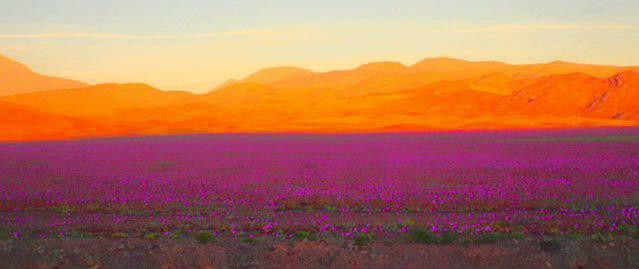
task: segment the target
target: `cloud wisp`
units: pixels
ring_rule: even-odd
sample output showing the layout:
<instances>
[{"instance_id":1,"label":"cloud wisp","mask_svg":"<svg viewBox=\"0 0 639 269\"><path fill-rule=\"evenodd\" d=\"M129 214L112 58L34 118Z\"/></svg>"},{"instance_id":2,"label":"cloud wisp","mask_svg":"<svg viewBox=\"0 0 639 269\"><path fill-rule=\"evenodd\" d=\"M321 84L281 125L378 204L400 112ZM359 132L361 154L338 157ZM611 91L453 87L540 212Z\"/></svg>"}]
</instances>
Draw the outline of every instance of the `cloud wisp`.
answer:
<instances>
[{"instance_id":1,"label":"cloud wisp","mask_svg":"<svg viewBox=\"0 0 639 269\"><path fill-rule=\"evenodd\" d=\"M206 33L188 34L170 34L152 35L113 33L91 32L61 32L45 33L23 34L0 34L0 39L92 39L115 40L170 40L201 39L227 37L265 37L309 34L309 33L342 31L349 28L337 27L312 27L305 29L294 28L288 29L249 29ZM518 31L522 32L535 31L584 31L607 30L632 30L639 29L639 25L613 24L502 24L498 25L493 25L473 27L449 27L431 30L435 32L454 33L478 33L509 32ZM358 32L362 29L353 30ZM369 28L368 26L360 26Z\"/></svg>"},{"instance_id":2,"label":"cloud wisp","mask_svg":"<svg viewBox=\"0 0 639 269\"><path fill-rule=\"evenodd\" d=\"M251 29L249 30L227 31L223 32L194 34L144 35L130 34L110 33L88 32L70 32L48 33L24 34L0 34L0 39L95 39L118 40L168 40L191 39L200 39L220 37L239 37L262 36L273 34L273 31L268 29Z\"/></svg>"},{"instance_id":3,"label":"cloud wisp","mask_svg":"<svg viewBox=\"0 0 639 269\"><path fill-rule=\"evenodd\" d=\"M519 31L565 31L567 30L574 31L609 30L627 30L638 29L639 27L635 25L615 24L592 24L588 25L584 24L503 24L501 25L494 25L478 27L448 29L444 32L465 33L483 33L496 32Z\"/></svg>"}]
</instances>

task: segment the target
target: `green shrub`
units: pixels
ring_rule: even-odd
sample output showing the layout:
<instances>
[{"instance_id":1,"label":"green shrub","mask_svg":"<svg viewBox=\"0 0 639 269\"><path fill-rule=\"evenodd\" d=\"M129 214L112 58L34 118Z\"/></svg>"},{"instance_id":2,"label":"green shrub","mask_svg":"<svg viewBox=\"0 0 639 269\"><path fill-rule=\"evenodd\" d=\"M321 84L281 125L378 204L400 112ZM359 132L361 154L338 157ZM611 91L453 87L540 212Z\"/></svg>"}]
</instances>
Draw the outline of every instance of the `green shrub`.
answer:
<instances>
[{"instance_id":1,"label":"green shrub","mask_svg":"<svg viewBox=\"0 0 639 269\"><path fill-rule=\"evenodd\" d=\"M312 240L316 239L314 235L307 231L299 231L301 232L297 232L294 236L294 239L298 240L302 240L306 239L308 240Z\"/></svg>"},{"instance_id":2,"label":"green shrub","mask_svg":"<svg viewBox=\"0 0 639 269\"><path fill-rule=\"evenodd\" d=\"M487 233L483 233L477 236L475 241L478 243L494 243L498 241L510 238L511 237L507 234L496 232L491 232Z\"/></svg>"},{"instance_id":3,"label":"green shrub","mask_svg":"<svg viewBox=\"0 0 639 269\"><path fill-rule=\"evenodd\" d=\"M93 238L96 236L90 233L78 231L73 231L66 234L70 237L75 238Z\"/></svg>"},{"instance_id":4,"label":"green shrub","mask_svg":"<svg viewBox=\"0 0 639 269\"><path fill-rule=\"evenodd\" d=\"M333 212L338 210L338 208L334 206L327 206L326 205L325 210L329 212Z\"/></svg>"},{"instance_id":5,"label":"green shrub","mask_svg":"<svg viewBox=\"0 0 639 269\"><path fill-rule=\"evenodd\" d=\"M412 243L429 244L435 244L439 242L439 239L437 235L431 231L427 229L420 227L415 227L411 229L410 229L406 235L405 236L408 241Z\"/></svg>"},{"instance_id":6,"label":"green shrub","mask_svg":"<svg viewBox=\"0 0 639 269\"><path fill-rule=\"evenodd\" d=\"M120 232L116 232L118 233L113 233L112 236L112 238L128 238L128 234Z\"/></svg>"},{"instance_id":7,"label":"green shrub","mask_svg":"<svg viewBox=\"0 0 639 269\"><path fill-rule=\"evenodd\" d=\"M582 240L586 237L583 234L579 233L569 233L568 235L567 233L567 238L575 240Z\"/></svg>"},{"instance_id":8,"label":"green shrub","mask_svg":"<svg viewBox=\"0 0 639 269\"><path fill-rule=\"evenodd\" d=\"M189 235L187 235L182 231L177 229L175 230L169 234L169 238L174 239L179 239L183 238Z\"/></svg>"},{"instance_id":9,"label":"green shrub","mask_svg":"<svg viewBox=\"0 0 639 269\"><path fill-rule=\"evenodd\" d=\"M527 236L523 233L519 232L513 232L511 233L510 234L510 238L515 239L522 239L526 237Z\"/></svg>"},{"instance_id":10,"label":"green shrub","mask_svg":"<svg viewBox=\"0 0 639 269\"><path fill-rule=\"evenodd\" d=\"M401 225L405 227L409 227L414 225L414 220L410 218L406 219L401 222Z\"/></svg>"},{"instance_id":11,"label":"green shrub","mask_svg":"<svg viewBox=\"0 0 639 269\"><path fill-rule=\"evenodd\" d=\"M258 242L258 239L255 237L246 237L241 240L242 244L243 243L253 244Z\"/></svg>"},{"instance_id":12,"label":"green shrub","mask_svg":"<svg viewBox=\"0 0 639 269\"><path fill-rule=\"evenodd\" d=\"M625 226L620 226L619 231L623 234L635 239L639 239L639 226L627 226L623 225Z\"/></svg>"},{"instance_id":13,"label":"green shrub","mask_svg":"<svg viewBox=\"0 0 639 269\"><path fill-rule=\"evenodd\" d=\"M144 238L149 239L154 239L159 238L159 234L155 233L149 233L145 235Z\"/></svg>"},{"instance_id":14,"label":"green shrub","mask_svg":"<svg viewBox=\"0 0 639 269\"><path fill-rule=\"evenodd\" d=\"M591 236L591 239L596 242L601 243L609 243L614 240L614 238L612 234L610 234L596 233Z\"/></svg>"},{"instance_id":15,"label":"green shrub","mask_svg":"<svg viewBox=\"0 0 639 269\"><path fill-rule=\"evenodd\" d=\"M476 236L473 241L476 243L494 243L502 240L515 239L522 239L526 237L525 233L517 232L508 233L494 232L490 232L486 233L482 233Z\"/></svg>"},{"instance_id":16,"label":"green shrub","mask_svg":"<svg viewBox=\"0 0 639 269\"><path fill-rule=\"evenodd\" d=\"M360 233L353 238L353 241L354 245L359 246L365 246L371 243L374 239L374 235L369 233Z\"/></svg>"},{"instance_id":17,"label":"green shrub","mask_svg":"<svg viewBox=\"0 0 639 269\"><path fill-rule=\"evenodd\" d=\"M457 237L457 233L451 232L443 232L439 238L438 243L443 244L447 244L451 243L455 241Z\"/></svg>"},{"instance_id":18,"label":"green shrub","mask_svg":"<svg viewBox=\"0 0 639 269\"><path fill-rule=\"evenodd\" d=\"M207 231L203 231L199 233L198 232L196 239L202 244L207 244L212 242L216 239L212 232Z\"/></svg>"},{"instance_id":19,"label":"green shrub","mask_svg":"<svg viewBox=\"0 0 639 269\"><path fill-rule=\"evenodd\" d=\"M48 238L59 239L61 239L63 236L63 234L57 233L52 233L48 235Z\"/></svg>"},{"instance_id":20,"label":"green shrub","mask_svg":"<svg viewBox=\"0 0 639 269\"><path fill-rule=\"evenodd\" d=\"M77 208L73 206L64 204L62 204L52 209L56 212L65 215L69 215L77 211Z\"/></svg>"},{"instance_id":21,"label":"green shrub","mask_svg":"<svg viewBox=\"0 0 639 269\"><path fill-rule=\"evenodd\" d=\"M4 231L0 231L0 240L6 240L10 238L10 234L8 232Z\"/></svg>"}]
</instances>

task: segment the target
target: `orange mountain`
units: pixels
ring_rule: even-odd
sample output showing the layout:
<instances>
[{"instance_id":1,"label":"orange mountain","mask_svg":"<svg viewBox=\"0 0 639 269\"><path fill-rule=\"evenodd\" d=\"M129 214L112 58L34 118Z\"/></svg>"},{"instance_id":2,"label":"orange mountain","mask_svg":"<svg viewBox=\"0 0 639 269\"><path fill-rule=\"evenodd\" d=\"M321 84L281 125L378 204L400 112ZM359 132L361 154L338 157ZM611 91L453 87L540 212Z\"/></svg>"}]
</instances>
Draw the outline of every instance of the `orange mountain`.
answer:
<instances>
[{"instance_id":1,"label":"orange mountain","mask_svg":"<svg viewBox=\"0 0 639 269\"><path fill-rule=\"evenodd\" d=\"M83 87L87 86L87 84L77 81L41 75L34 72L24 65L6 57L0 55L0 96L48 90L57 89L66 89Z\"/></svg>"},{"instance_id":2,"label":"orange mountain","mask_svg":"<svg viewBox=\"0 0 639 269\"><path fill-rule=\"evenodd\" d=\"M425 59L411 67L389 61L362 65L354 69L321 73L293 67L282 67L265 69L238 81L230 81L205 94L161 91L144 84L107 84L72 89L54 90L0 97L0 122L8 129L0 134L0 140L29 140L128 135L240 132L372 132L446 130L547 128L609 126L638 126L639 120L639 67L600 66L560 62L543 64L517 65L495 62L474 62L445 58Z\"/></svg>"},{"instance_id":3,"label":"orange mountain","mask_svg":"<svg viewBox=\"0 0 639 269\"><path fill-rule=\"evenodd\" d=\"M43 112L27 107L0 101L0 136L2 140L9 141L51 140L83 137L106 136L114 136L123 134L114 126L87 119L82 119Z\"/></svg>"},{"instance_id":4,"label":"orange mountain","mask_svg":"<svg viewBox=\"0 0 639 269\"><path fill-rule=\"evenodd\" d=\"M167 92L156 89L144 84L103 84L99 85L75 89L54 90L14 95L0 98L5 101L31 107L50 113L62 115L83 117L104 116L113 115L131 109L149 108L174 104L182 102L189 102L194 95L190 93L182 92Z\"/></svg>"}]
</instances>

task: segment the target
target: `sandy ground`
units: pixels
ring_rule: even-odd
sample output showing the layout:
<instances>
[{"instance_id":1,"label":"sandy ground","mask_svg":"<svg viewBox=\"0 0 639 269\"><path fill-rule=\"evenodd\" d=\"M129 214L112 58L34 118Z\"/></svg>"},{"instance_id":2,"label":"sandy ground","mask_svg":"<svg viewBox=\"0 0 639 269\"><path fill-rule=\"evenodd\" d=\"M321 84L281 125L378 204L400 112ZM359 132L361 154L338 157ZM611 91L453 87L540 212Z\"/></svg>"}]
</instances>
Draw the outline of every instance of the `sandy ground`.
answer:
<instances>
[{"instance_id":1,"label":"sandy ground","mask_svg":"<svg viewBox=\"0 0 639 269\"><path fill-rule=\"evenodd\" d=\"M422 268L639 268L639 239L620 239L603 243L590 240L561 239L556 246L545 246L540 238L511 239L490 244L462 244L432 245L377 241L365 246L354 246L349 241L329 240L303 241L279 241L267 239L252 243L245 243L230 238L203 245L193 238L171 239L147 239L137 238L115 239L80 239L74 238L46 239L23 238L16 240L12 239L0 241L0 268L212 268Z\"/></svg>"}]
</instances>

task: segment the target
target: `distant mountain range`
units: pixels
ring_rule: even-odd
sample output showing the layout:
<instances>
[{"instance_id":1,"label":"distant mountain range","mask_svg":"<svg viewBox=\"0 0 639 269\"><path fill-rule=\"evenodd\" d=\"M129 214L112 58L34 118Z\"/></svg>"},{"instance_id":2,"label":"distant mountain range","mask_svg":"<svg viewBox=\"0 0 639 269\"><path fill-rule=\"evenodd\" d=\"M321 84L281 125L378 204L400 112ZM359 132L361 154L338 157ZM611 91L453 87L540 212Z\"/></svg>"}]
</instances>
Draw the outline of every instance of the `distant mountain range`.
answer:
<instances>
[{"instance_id":1,"label":"distant mountain range","mask_svg":"<svg viewBox=\"0 0 639 269\"><path fill-rule=\"evenodd\" d=\"M144 84L105 84L92 86L76 81L38 75L23 65L0 55L0 140L22 141L132 135L152 135L198 133L252 132L369 132L459 130L592 127L599 126L639 126L639 67L604 66L559 62L541 64L513 65L497 62L475 62L446 58L426 59L410 66L392 62L369 63L354 69L321 73L294 67L280 67L263 69L241 80L230 80L205 94L159 90Z\"/></svg>"}]
</instances>

